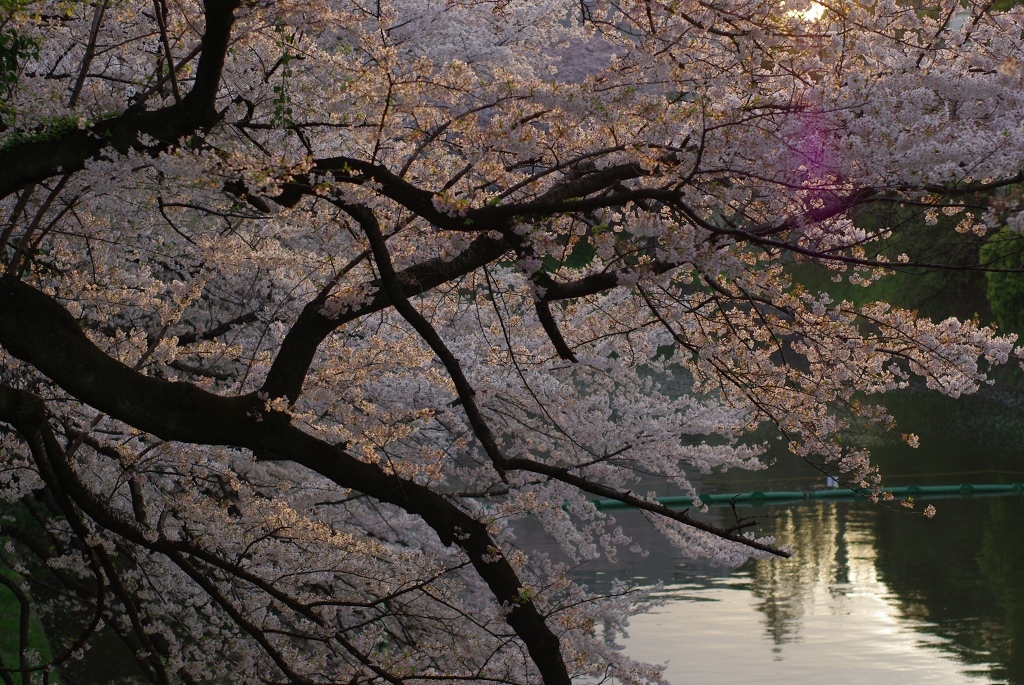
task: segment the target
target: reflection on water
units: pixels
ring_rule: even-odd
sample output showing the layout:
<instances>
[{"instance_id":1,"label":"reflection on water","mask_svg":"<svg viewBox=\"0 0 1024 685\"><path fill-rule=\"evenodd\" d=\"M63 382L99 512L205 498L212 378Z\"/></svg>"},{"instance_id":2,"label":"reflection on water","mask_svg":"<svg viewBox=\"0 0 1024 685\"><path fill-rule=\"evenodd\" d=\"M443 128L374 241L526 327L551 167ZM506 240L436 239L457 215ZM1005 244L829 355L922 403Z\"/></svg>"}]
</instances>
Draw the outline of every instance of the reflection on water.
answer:
<instances>
[{"instance_id":1,"label":"reflection on water","mask_svg":"<svg viewBox=\"0 0 1024 685\"><path fill-rule=\"evenodd\" d=\"M1024 683L1024 589L1021 575L1024 568L1024 547L1019 538L1024 525L1024 508L1019 501L1011 502L992 502L989 513L990 519L983 537L982 549L978 557L980 567L987 582L994 592L1001 609L1001 624L993 631L988 631L992 652L1001 667L998 673L1008 680L1017 683Z\"/></svg>"},{"instance_id":2,"label":"reflection on water","mask_svg":"<svg viewBox=\"0 0 1024 685\"><path fill-rule=\"evenodd\" d=\"M676 685L754 682L770 685L866 684L997 683L1024 685L1024 498L979 498L935 500L939 513L933 521L863 502L815 502L740 510L742 516L757 515L763 523L757 534L771 534L796 550L793 559L751 562L736 570L716 568L675 555L637 512L615 511L623 532L652 553L646 558L623 552L616 564L598 560L576 570L575 578L599 592L609 590L612 578L633 579L638 586L662 582L664 605L633 620L626 649L632 656L659 664L669 660L667 677ZM922 439L917 451L879 432L859 433L854 439L871 447L888 485L1024 482L1024 393L1015 397L980 395L954 401L931 394L910 392L885 398L901 432L916 432ZM775 463L765 472L732 471L699 483L699 492L736 492L754 490L800 490L824 486L823 478L773 439L766 459ZM524 546L560 556L534 521L515 524ZM707 515L713 523L734 524L729 508L712 508ZM679 494L665 483L643 483L659 495Z\"/></svg>"},{"instance_id":3,"label":"reflection on water","mask_svg":"<svg viewBox=\"0 0 1024 685\"><path fill-rule=\"evenodd\" d=\"M676 685L750 682L793 685L816 685L821 682L883 684L1024 683L1024 498L977 498L935 500L939 514L933 521L861 502L818 502L740 510L740 515L758 515L763 523L758 534L772 534L797 552L792 559L751 562L736 570L715 568L674 555L637 512L615 512L624 532L653 553L646 559L624 553L616 565L597 561L578 570L577 577L596 590L607 589L611 578L633 578L638 584L663 583L666 605L633 620L626 650L633 656L660 664L669 659L667 677ZM921 434L920 450L864 434L890 484L931 484L1024 481L1024 412L999 398L968 398L959 402L913 393L887 401L902 430ZM753 489L801 489L821 486L821 476L781 449L774 467L759 473L731 472L698 487L703 492L734 492ZM720 525L733 523L729 508L712 508L708 516ZM534 537L524 523L523 538Z\"/></svg>"},{"instance_id":4,"label":"reflection on water","mask_svg":"<svg viewBox=\"0 0 1024 685\"><path fill-rule=\"evenodd\" d=\"M820 503L761 510L776 516L768 526L794 543L797 553L790 561L754 561L732 572L685 567L660 595L668 604L633 621L626 650L634 656L662 663L670 655L667 676L672 683L735 683L754 678L759 683L797 685L823 682L824 678L843 683L1023 683L1024 675L1019 663L1024 611L1018 579L1024 558L1019 499L944 502L952 523L923 535L923 519L894 515L863 504ZM973 547L947 535L965 521L977 524ZM959 559L949 559L947 543L959 545ZM988 527L978 516L988 512Z\"/></svg>"},{"instance_id":5,"label":"reflection on water","mask_svg":"<svg viewBox=\"0 0 1024 685\"><path fill-rule=\"evenodd\" d=\"M839 517L835 506L820 506L779 509L772 526L777 539L785 541L793 546L798 561L789 560L776 563L754 564L752 592L760 601L756 607L765 615L768 636L775 645L794 641L800 632L800 619L808 612L807 604L813 601L813 594L808 594L808 589L848 582L848 554L840 527L846 528L844 517Z\"/></svg>"},{"instance_id":6,"label":"reflection on water","mask_svg":"<svg viewBox=\"0 0 1024 685\"><path fill-rule=\"evenodd\" d=\"M926 537L913 527L879 516L875 526L880 568L884 570L886 581L900 600L901 609L907 614L924 616L935 624L934 633L947 639L963 661L992 661L991 677L998 682L1024 683L1024 597L1020 588L1024 558L1024 504L1020 498L943 502L945 520L937 538Z\"/></svg>"}]
</instances>

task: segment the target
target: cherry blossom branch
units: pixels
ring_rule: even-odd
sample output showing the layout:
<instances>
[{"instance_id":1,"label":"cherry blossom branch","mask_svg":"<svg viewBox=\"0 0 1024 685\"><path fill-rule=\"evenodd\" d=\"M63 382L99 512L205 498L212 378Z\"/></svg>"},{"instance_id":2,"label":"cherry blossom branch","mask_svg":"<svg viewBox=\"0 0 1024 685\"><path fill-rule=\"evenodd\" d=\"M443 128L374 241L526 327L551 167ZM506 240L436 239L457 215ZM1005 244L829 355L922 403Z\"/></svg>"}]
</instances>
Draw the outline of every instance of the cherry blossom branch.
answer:
<instances>
[{"instance_id":1,"label":"cherry blossom branch","mask_svg":"<svg viewBox=\"0 0 1024 685\"><path fill-rule=\"evenodd\" d=\"M95 53L97 38L104 14L108 4L108 0L102 0L96 6L89 36L80 67L79 74L75 82L69 101L69 108L74 109L84 84Z\"/></svg>"},{"instance_id":2,"label":"cherry blossom branch","mask_svg":"<svg viewBox=\"0 0 1024 685\"><path fill-rule=\"evenodd\" d=\"M504 618L526 647L546 685L570 685L559 642L532 600L523 593L523 586L514 569L491 538L486 525L426 486L386 473L377 465L369 464L294 427L284 415L266 411L263 401L254 395L222 398L190 385L147 377L106 355L83 334L67 311L51 298L21 282L0 279L0 344L11 354L26 361L78 399L123 422L164 439L196 444L235 446L251 450L264 458L289 460L313 470L343 487L358 490L422 518L437 534L443 544L460 546L499 604L509 608Z\"/></svg>"},{"instance_id":3,"label":"cherry blossom branch","mask_svg":"<svg viewBox=\"0 0 1024 685\"><path fill-rule=\"evenodd\" d=\"M76 535L90 552L95 555L109 585L122 604L129 619L133 632L143 650L134 650L136 658L140 664L150 668L161 685L170 685L170 680L160 657L161 653L151 640L135 601L125 586L116 566L102 545L91 543L92 537L91 532L78 515L73 501L62 485L68 481L61 478L62 461L59 456L61 449L48 425L45 409L39 396L0 385L0 420L14 426L26 441L42 477L49 487L62 513Z\"/></svg>"},{"instance_id":4,"label":"cherry blossom branch","mask_svg":"<svg viewBox=\"0 0 1024 685\"><path fill-rule=\"evenodd\" d=\"M785 558L791 557L792 552L738 534L735 530L731 530L692 518L684 511L677 511L657 502L640 497L629 491L623 491L591 481L583 477L571 473L573 467L561 467L521 458L511 458L505 461L508 471L519 470L540 474L576 487L581 490L597 496L618 501L640 510L650 512L747 547Z\"/></svg>"},{"instance_id":5,"label":"cherry blossom branch","mask_svg":"<svg viewBox=\"0 0 1024 685\"><path fill-rule=\"evenodd\" d=\"M199 341L204 341L213 340L231 331L235 327L250 323L258 319L258 313L255 311L249 311L204 330L177 335L179 346L186 346L191 345Z\"/></svg>"},{"instance_id":6,"label":"cherry blossom branch","mask_svg":"<svg viewBox=\"0 0 1024 685\"><path fill-rule=\"evenodd\" d=\"M505 459L487 423L474 398L476 393L466 377L457 358L448 348L432 325L413 307L404 294L398 277L394 270L384 237L381 233L377 219L371 211L363 207L337 203L340 207L356 220L367 236L381 277L382 287L396 310L428 344L444 365L455 386L461 403L475 435L480 442L502 480L505 481L503 464Z\"/></svg>"},{"instance_id":7,"label":"cherry blossom branch","mask_svg":"<svg viewBox=\"0 0 1024 685\"><path fill-rule=\"evenodd\" d=\"M542 326L555 348L560 358L575 363L579 362L574 353L565 340L552 313L547 301L542 298L536 298L534 301L536 314Z\"/></svg>"},{"instance_id":8,"label":"cherry blossom branch","mask_svg":"<svg viewBox=\"0 0 1024 685\"><path fill-rule=\"evenodd\" d=\"M332 316L324 313L328 292L306 305L284 338L260 391L273 398L286 397L295 402L300 394L303 382L317 350L324 339L340 326L391 306L391 300L383 290L378 289L369 301L359 306ZM464 250L452 259L429 259L395 273L406 297L419 295L474 271L499 258L513 247L504 240L484 234L479 236Z\"/></svg>"},{"instance_id":9,"label":"cherry blossom branch","mask_svg":"<svg viewBox=\"0 0 1024 685\"><path fill-rule=\"evenodd\" d=\"M497 259L509 249L519 249L526 241L508 228L515 220L538 214L611 207L645 198L658 199L681 210L689 220L714 235L720 235L768 248L781 249L814 258L878 268L949 268L944 265L920 262L892 263L808 248L769 237L831 218L872 200L878 192L870 187L857 190L830 203L779 221L743 229L717 225L704 220L681 200L675 190L641 189L585 200L567 201L563 198L590 194L643 173L635 164L623 164L557 184L534 202L472 209L464 219L439 212L433 205L432 194L392 174L385 167L346 157L318 160L314 166L319 172L337 174L335 181L347 179L357 183L369 178L380 184L382 194L441 228L458 231L491 229L503 235L503 239L495 239L482 232L461 255L449 261L435 259L411 266L396 274L407 296L419 295ZM322 340L340 325L391 306L387 293L380 289L368 303L332 317L323 314L323 301L310 302L288 332L261 390L273 397L297 399L310 364ZM544 290L537 316L563 358L568 349L559 349L557 327L552 328L542 309L544 303L587 296L615 288L632 269L592 274L574 281L558 282L542 274L538 283ZM289 207L313 192L309 176L298 176L273 200ZM656 274L668 272L677 264L656 260L645 265L642 270ZM989 265L956 268L997 271Z\"/></svg>"},{"instance_id":10,"label":"cherry blossom branch","mask_svg":"<svg viewBox=\"0 0 1024 685\"><path fill-rule=\"evenodd\" d=\"M129 150L158 150L199 129L212 125L218 117L215 103L235 12L241 0L205 0L206 27L192 88L179 103L148 112L140 106L131 107L120 115L52 138L44 137L12 145L0 150L0 199L28 184L40 181L60 173L68 174L82 170L88 160L97 158L108 146L124 154ZM157 141L156 147L140 142L143 135Z\"/></svg>"}]
</instances>

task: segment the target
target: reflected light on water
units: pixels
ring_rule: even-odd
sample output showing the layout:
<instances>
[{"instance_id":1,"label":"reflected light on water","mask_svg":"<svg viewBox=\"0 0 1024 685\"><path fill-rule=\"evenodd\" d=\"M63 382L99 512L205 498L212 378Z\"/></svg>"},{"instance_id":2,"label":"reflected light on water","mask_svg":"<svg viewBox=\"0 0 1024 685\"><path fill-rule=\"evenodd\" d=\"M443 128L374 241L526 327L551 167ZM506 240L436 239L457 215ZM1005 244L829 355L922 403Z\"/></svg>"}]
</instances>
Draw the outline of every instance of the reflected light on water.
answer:
<instances>
[{"instance_id":1,"label":"reflected light on water","mask_svg":"<svg viewBox=\"0 0 1024 685\"><path fill-rule=\"evenodd\" d=\"M775 528L793 543L797 553L792 560L758 562L729 576L694 578L692 582L670 585L659 595L667 604L633 620L626 643L630 656L661 663L670 654L666 676L674 685L708 685L747 682L794 685L830 682L864 685L990 683L982 668L961 663L946 640L927 631L932 624L905 616L892 590L884 583L879 572L876 541L867 520L830 506L781 510Z\"/></svg>"}]
</instances>

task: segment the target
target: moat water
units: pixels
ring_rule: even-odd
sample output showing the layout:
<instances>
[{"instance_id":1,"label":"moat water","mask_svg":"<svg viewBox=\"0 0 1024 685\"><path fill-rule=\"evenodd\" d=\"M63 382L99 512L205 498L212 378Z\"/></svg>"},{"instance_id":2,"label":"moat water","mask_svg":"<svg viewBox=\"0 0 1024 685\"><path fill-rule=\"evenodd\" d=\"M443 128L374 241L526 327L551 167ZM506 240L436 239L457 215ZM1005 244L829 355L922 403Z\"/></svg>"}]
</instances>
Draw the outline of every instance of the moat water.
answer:
<instances>
[{"instance_id":1,"label":"moat water","mask_svg":"<svg viewBox=\"0 0 1024 685\"><path fill-rule=\"evenodd\" d=\"M792 559L751 561L737 569L724 569L684 559L667 546L636 511L616 511L615 515L628 534L651 552L646 558L624 552L617 563L594 562L579 568L575 577L597 590L608 587L612 578L626 578L638 585L660 583L662 604L631 621L626 653L649 662L667 664L666 677L675 685L733 685L740 683L815 685L822 683L880 685L991 683L1024 684L1024 499L1011 496L937 499L917 502L918 510L930 502L939 510L934 520L889 510L868 502L814 502L738 509L740 516L759 516L761 533L772 534L796 550ZM893 438L874 434L859 436L871 445L888 485L1024 482L1024 408L1011 398L986 395L953 401L918 391L886 400L902 431L919 433L922 444L915 451ZM779 447L767 472L731 472L703 481L699 491L805 490L824 486L824 477ZM710 509L709 516L727 524L735 518L728 506Z\"/></svg>"}]
</instances>

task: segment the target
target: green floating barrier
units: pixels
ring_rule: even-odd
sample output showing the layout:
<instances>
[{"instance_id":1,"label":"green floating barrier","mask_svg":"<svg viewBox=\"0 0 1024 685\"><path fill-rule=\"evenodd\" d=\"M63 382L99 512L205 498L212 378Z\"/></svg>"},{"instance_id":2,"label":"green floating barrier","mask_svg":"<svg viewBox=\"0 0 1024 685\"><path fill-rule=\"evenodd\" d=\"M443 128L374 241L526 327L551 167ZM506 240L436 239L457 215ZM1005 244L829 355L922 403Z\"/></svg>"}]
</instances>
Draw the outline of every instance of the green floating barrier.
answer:
<instances>
[{"instance_id":1,"label":"green floating barrier","mask_svg":"<svg viewBox=\"0 0 1024 685\"><path fill-rule=\"evenodd\" d=\"M831 501L870 498L870 491L865 489L830 488L826 489L803 491L755 491L735 493L716 493L699 495L701 502L709 506L721 506L733 504L760 504L817 500ZM964 498L979 495L987 496L1010 495L1020 496L1024 491L1024 484L1017 482L1006 484L961 484L922 486L916 485L892 487L884 490L896 498L941 497L959 496ZM658 503L671 508L683 508L693 506L693 499L685 496L668 496L655 499ZM630 509L634 506L616 500L600 500L592 502L598 510Z\"/></svg>"}]
</instances>

